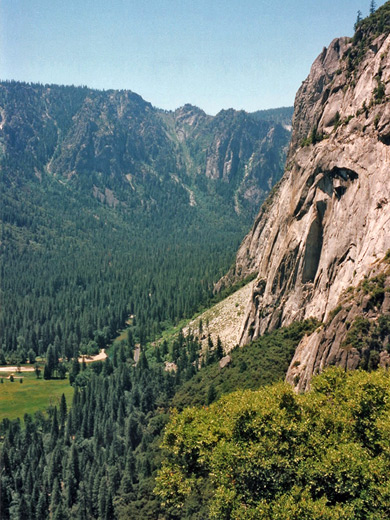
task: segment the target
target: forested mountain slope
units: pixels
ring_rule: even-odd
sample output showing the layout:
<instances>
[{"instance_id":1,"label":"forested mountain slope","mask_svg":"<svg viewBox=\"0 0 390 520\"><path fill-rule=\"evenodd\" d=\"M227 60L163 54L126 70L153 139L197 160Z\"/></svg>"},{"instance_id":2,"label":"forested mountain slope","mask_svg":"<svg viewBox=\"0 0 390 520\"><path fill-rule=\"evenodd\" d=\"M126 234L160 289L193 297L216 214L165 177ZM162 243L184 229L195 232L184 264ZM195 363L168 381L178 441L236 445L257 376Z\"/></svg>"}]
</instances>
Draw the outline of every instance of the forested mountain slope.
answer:
<instances>
[{"instance_id":1,"label":"forested mountain slope","mask_svg":"<svg viewBox=\"0 0 390 520\"><path fill-rule=\"evenodd\" d=\"M310 316L326 321L345 290L351 285L355 286L371 273L375 263L383 259L390 246L389 182L390 104L390 6L388 2L371 16L359 23L354 38L336 38L317 58L296 96L292 138L283 178L263 206L252 229L240 247L234 267L220 285L253 273L257 275L241 337L242 345L269 330ZM293 361L301 366L293 372L298 382L300 373L306 372L299 388L307 387L312 374L312 369L305 370L306 360L317 352L319 344L308 339L300 351L302 356ZM321 370L327 363L319 353L315 366Z\"/></svg>"},{"instance_id":2,"label":"forested mountain slope","mask_svg":"<svg viewBox=\"0 0 390 520\"><path fill-rule=\"evenodd\" d=\"M0 85L1 226L2 235L0 343L5 351L21 353L31 348L37 353L45 352L49 344L56 342L63 354L70 358L81 343L94 339L103 345L124 324L129 314L135 314L138 339L155 335L167 324L193 312L201 302L206 303L211 294L213 283L231 263L234 250L250 224L251 218L272 185L281 175L289 133L280 124L254 119L249 114L227 110L211 118L195 107L186 106L174 112L160 111L130 91L97 91L86 88L5 82Z\"/></svg>"}]
</instances>

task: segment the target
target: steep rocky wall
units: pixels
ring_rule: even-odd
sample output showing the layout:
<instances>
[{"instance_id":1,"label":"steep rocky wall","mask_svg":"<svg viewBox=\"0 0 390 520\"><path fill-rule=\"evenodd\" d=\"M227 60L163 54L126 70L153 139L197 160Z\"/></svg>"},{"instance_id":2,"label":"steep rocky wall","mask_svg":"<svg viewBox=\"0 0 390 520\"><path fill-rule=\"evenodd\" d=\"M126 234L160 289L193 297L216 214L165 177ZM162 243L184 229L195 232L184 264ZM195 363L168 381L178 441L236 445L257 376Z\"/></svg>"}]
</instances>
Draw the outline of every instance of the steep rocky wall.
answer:
<instances>
[{"instance_id":1,"label":"steep rocky wall","mask_svg":"<svg viewBox=\"0 0 390 520\"><path fill-rule=\"evenodd\" d=\"M216 116L209 116L199 109L188 104L172 113L164 115L166 120L170 121L174 136L181 145L180 156L182 156L188 172L197 176L201 175L213 181L221 181L225 186L230 184L233 189L235 211L239 214L246 206L251 208L251 218L272 187L281 177L291 134L282 124L257 118L243 111L236 111L232 109L220 111Z\"/></svg>"},{"instance_id":2,"label":"steep rocky wall","mask_svg":"<svg viewBox=\"0 0 390 520\"><path fill-rule=\"evenodd\" d=\"M376 369L379 365L387 369L390 365L390 269L388 263L381 262L375 265L371 273L356 287L351 287L342 294L338 305L332 312L327 321L310 336L303 339L299 345L291 362L286 378L299 392L309 389L312 376L322 371L328 365L338 365L347 370L361 368L370 370Z\"/></svg>"},{"instance_id":3,"label":"steep rocky wall","mask_svg":"<svg viewBox=\"0 0 390 520\"><path fill-rule=\"evenodd\" d=\"M390 247L390 107L387 99L390 94L390 36L383 35L367 43L363 56L351 63L352 42L345 38L335 40L318 57L296 97L292 140L285 174L275 191L263 207L252 229L240 247L234 268L229 274L230 279L244 276L251 272L258 272L240 341L244 344L268 330L312 316L325 321L347 287L358 284ZM319 347L313 335L301 348L302 353L311 353ZM304 375L310 381L311 373Z\"/></svg>"}]
</instances>

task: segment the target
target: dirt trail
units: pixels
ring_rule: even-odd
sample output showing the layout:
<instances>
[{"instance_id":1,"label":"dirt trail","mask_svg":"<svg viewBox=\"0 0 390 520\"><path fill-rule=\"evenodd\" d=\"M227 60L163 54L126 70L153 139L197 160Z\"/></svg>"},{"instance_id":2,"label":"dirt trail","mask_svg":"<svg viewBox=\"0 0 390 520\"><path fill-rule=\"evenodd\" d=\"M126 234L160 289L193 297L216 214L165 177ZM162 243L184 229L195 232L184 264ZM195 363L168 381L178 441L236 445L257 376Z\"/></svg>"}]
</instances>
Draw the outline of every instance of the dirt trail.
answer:
<instances>
[{"instance_id":1,"label":"dirt trail","mask_svg":"<svg viewBox=\"0 0 390 520\"><path fill-rule=\"evenodd\" d=\"M0 372L13 372L17 373L22 372L34 372L36 368L32 367L19 367L19 368L15 366L0 366Z\"/></svg>"},{"instance_id":2,"label":"dirt trail","mask_svg":"<svg viewBox=\"0 0 390 520\"><path fill-rule=\"evenodd\" d=\"M105 351L105 349L101 349L101 350L98 355L92 356L82 356L78 358L78 360L81 364L84 360L85 363L89 363L97 361L102 361L106 359L108 357Z\"/></svg>"},{"instance_id":3,"label":"dirt trail","mask_svg":"<svg viewBox=\"0 0 390 520\"><path fill-rule=\"evenodd\" d=\"M27 372L34 372L36 367L28 366L30 367L23 366L19 367L15 366L0 366L0 373L7 373L12 372L16 373ZM89 363L97 361L104 361L108 356L103 348L97 355L93 356L83 356L78 358L78 360L81 364L85 360L85 363Z\"/></svg>"}]
</instances>

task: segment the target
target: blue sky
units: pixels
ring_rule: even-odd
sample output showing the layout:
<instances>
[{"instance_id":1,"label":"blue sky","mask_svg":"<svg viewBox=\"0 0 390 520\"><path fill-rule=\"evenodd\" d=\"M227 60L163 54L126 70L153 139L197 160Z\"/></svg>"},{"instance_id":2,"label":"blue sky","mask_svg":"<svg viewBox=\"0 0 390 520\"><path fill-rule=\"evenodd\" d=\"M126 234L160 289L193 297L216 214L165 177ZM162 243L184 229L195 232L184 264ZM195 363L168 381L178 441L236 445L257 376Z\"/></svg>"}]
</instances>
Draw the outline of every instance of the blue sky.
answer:
<instances>
[{"instance_id":1,"label":"blue sky","mask_svg":"<svg viewBox=\"0 0 390 520\"><path fill-rule=\"evenodd\" d=\"M33 82L84 85L101 89L130 89L160 108L173 109L189 102L213 114L224 108L244 109L249 111L293 104L296 91L309 72L311 64L324 47L336 36L351 36L358 8L367 16L370 0L117 0L0 0L0 78ZM379 7L385 1L377 1Z\"/></svg>"}]
</instances>

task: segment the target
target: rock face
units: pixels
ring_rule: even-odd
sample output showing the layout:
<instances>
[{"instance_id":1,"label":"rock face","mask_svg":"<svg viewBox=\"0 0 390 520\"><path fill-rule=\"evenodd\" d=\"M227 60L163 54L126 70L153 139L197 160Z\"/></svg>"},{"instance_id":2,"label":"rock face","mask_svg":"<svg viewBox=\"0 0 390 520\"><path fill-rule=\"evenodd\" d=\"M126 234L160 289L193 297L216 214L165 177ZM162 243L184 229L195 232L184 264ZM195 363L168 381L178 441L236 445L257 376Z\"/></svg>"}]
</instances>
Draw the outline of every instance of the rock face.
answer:
<instances>
[{"instance_id":1,"label":"rock face","mask_svg":"<svg viewBox=\"0 0 390 520\"><path fill-rule=\"evenodd\" d=\"M243 111L223 110L213 117L206 114L198 108L188 104L172 113L164 114L163 118L173 130L173 136L180 144L177 154L188 172L199 178L203 176L210 182L220 182L223 186L222 191L231 190L236 213L252 211L252 218L260 203L264 200L270 189L280 178L286 156L290 133L283 124L260 118L260 116L249 114Z\"/></svg>"},{"instance_id":2,"label":"rock face","mask_svg":"<svg viewBox=\"0 0 390 520\"><path fill-rule=\"evenodd\" d=\"M299 345L290 364L286 379L299 391L307 390L310 386L311 377L330 365L337 365L349 370L360 368L371 370L381 366L387 369L390 365L389 349L390 345L390 270L387 262L379 262L374 267L372 271L356 288L351 287L342 294L338 305L332 312L326 322L311 335L303 339Z\"/></svg>"},{"instance_id":3,"label":"rock face","mask_svg":"<svg viewBox=\"0 0 390 520\"><path fill-rule=\"evenodd\" d=\"M263 206L250 233L245 238L238 252L235 265L219 286L254 272L258 273L240 340L242 345L271 329L310 317L325 321L338 303L341 295L349 286L358 284L390 247L390 106L387 99L390 94L390 36L385 34L376 38L370 32L356 36L353 42L346 38L336 39L317 58L296 96L292 139L284 176ZM304 372L305 383L299 387L307 387L315 367L324 367L329 361L325 354L318 354L325 339L316 334L304 340L298 348L301 358L316 357L317 361L303 371L303 363L288 372L289 381Z\"/></svg>"}]
</instances>

